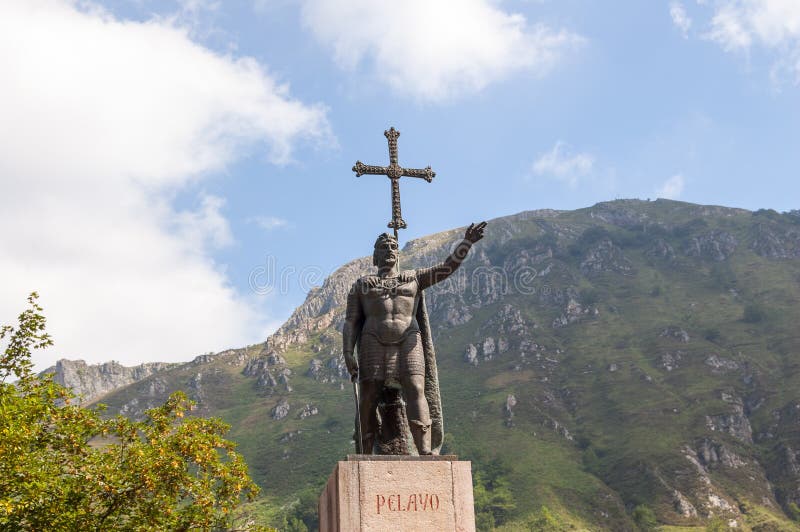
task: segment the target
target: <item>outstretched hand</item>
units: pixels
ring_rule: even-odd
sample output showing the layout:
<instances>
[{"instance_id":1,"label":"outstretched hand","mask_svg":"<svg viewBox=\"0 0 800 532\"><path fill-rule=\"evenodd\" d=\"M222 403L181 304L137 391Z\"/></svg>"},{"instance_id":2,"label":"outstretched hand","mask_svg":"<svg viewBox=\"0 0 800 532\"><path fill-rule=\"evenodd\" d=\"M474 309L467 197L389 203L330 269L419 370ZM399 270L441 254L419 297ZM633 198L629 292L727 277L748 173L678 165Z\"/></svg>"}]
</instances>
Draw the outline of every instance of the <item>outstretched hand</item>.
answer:
<instances>
[{"instance_id":1,"label":"outstretched hand","mask_svg":"<svg viewBox=\"0 0 800 532\"><path fill-rule=\"evenodd\" d=\"M484 230L488 223L484 221L477 224L473 223L467 229L465 233L464 239L468 241L473 244L484 237Z\"/></svg>"}]
</instances>

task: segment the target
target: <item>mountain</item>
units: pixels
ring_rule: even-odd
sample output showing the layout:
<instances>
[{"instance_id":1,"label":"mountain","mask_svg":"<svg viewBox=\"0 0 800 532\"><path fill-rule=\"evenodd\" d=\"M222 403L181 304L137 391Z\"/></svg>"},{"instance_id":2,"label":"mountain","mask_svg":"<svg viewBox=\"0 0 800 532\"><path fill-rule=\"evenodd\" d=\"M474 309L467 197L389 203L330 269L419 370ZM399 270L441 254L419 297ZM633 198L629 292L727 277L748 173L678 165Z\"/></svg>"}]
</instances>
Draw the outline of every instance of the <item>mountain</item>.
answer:
<instances>
[{"instance_id":1,"label":"mountain","mask_svg":"<svg viewBox=\"0 0 800 532\"><path fill-rule=\"evenodd\" d=\"M166 370L176 366L178 364L166 363L146 363L131 367L126 367L115 361L92 365L88 365L84 360L57 360L56 365L43 370L40 374L53 374L54 381L70 389L86 403L93 403L110 392L146 378L158 372Z\"/></svg>"},{"instance_id":2,"label":"mountain","mask_svg":"<svg viewBox=\"0 0 800 532\"><path fill-rule=\"evenodd\" d=\"M755 211L670 201L617 200L574 211L537 210L491 220L485 234L455 277L426 291L436 344L445 419L446 449L472 461L476 472L476 502L480 527L523 531L545 521L586 529L627 530L645 526L652 516L672 526L700 526L717 521L746 530L796 530L800 509L800 212ZM340 351L344 299L351 282L372 269L368 256L345 264L309 294L284 325L263 343L210 355L157 372L104 396L110 412L135 416L164 400L170 391L183 389L198 402L200 413L218 415L232 425L231 433L272 505L317 490L338 460L351 451L353 399ZM402 251L403 268L423 267L442 260L464 233L461 228L410 241Z\"/></svg>"}]
</instances>

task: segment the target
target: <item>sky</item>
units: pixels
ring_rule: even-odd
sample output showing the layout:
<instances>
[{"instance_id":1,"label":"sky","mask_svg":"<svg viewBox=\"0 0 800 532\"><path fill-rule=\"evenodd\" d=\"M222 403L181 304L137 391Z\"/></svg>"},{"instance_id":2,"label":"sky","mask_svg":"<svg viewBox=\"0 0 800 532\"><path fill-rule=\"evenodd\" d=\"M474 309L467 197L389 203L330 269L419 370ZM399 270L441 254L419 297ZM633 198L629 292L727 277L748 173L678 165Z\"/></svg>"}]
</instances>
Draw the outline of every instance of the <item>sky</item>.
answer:
<instances>
[{"instance_id":1,"label":"sky","mask_svg":"<svg viewBox=\"0 0 800 532\"><path fill-rule=\"evenodd\" d=\"M183 361L200 354L262 342L325 277L346 261L367 254L391 217L388 178L353 175L354 161L383 165L389 162L384 129L399 129L399 163L409 167L434 167L434 182L405 178L401 183L403 215L409 226L400 241L534 208L574 209L617 198L668 198L707 204L784 211L800 208L800 1L796 0L508 0L0 0L0 323L14 323L30 291L38 291L55 345L33 357L39 370L62 358L120 362Z\"/></svg>"}]
</instances>

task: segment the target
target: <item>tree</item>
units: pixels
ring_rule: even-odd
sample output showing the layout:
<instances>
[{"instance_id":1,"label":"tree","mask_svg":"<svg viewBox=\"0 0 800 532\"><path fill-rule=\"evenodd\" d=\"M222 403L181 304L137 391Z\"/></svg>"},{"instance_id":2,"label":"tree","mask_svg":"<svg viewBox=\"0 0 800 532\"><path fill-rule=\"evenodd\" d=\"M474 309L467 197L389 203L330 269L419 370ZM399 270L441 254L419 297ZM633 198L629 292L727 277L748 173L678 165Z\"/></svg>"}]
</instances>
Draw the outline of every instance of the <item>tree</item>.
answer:
<instances>
[{"instance_id":1,"label":"tree","mask_svg":"<svg viewBox=\"0 0 800 532\"><path fill-rule=\"evenodd\" d=\"M318 530L319 526L318 503L318 494L320 493L322 486L316 485L301 490L297 495L297 499L291 502L279 515L277 521L271 523L283 532L307 532L310 530Z\"/></svg>"},{"instance_id":2,"label":"tree","mask_svg":"<svg viewBox=\"0 0 800 532\"><path fill-rule=\"evenodd\" d=\"M493 530L495 526L505 523L509 516L516 508L516 503L510 488L510 482L506 476L511 469L499 459L495 458L474 471L473 482L473 492L476 516L476 525L479 530Z\"/></svg>"},{"instance_id":3,"label":"tree","mask_svg":"<svg viewBox=\"0 0 800 532\"><path fill-rule=\"evenodd\" d=\"M757 303L750 303L744 307L743 320L747 323L755 324L764 321L767 313L764 307Z\"/></svg>"},{"instance_id":4,"label":"tree","mask_svg":"<svg viewBox=\"0 0 800 532\"><path fill-rule=\"evenodd\" d=\"M41 377L32 372L31 351L52 345L35 292L28 299L30 307L19 316L17 327L7 326L0 327L0 342L6 343L0 361L0 530L188 530L255 529L247 518L233 519L232 512L244 499L253 499L259 490L250 478L242 457L234 451L234 444L223 438L229 427L219 420L187 416L193 405L181 391L173 394L163 406L147 411L143 420L133 421L121 416L105 420L101 415L102 408L87 409L73 403L71 392L53 381L51 375Z\"/></svg>"},{"instance_id":5,"label":"tree","mask_svg":"<svg viewBox=\"0 0 800 532\"><path fill-rule=\"evenodd\" d=\"M656 516L653 510L649 507L643 504L639 504L632 510L632 517L637 526L640 530L646 531L655 530L658 524Z\"/></svg>"}]
</instances>

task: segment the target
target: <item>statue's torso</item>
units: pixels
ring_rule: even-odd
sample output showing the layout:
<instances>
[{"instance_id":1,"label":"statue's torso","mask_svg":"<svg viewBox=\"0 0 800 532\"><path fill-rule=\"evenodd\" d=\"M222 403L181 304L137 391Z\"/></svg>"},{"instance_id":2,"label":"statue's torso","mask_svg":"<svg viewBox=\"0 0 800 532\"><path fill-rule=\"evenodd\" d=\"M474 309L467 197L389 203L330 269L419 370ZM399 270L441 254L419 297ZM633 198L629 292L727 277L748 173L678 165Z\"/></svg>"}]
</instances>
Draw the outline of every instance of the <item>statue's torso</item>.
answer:
<instances>
[{"instance_id":1,"label":"statue's torso","mask_svg":"<svg viewBox=\"0 0 800 532\"><path fill-rule=\"evenodd\" d=\"M410 280L402 279L397 282L397 286L392 287L394 281L378 279L372 283L365 283L360 295L361 303L366 318L361 333L374 335L382 344L398 344L409 334L420 329L416 319L416 312L420 293L416 279L412 277Z\"/></svg>"}]
</instances>

